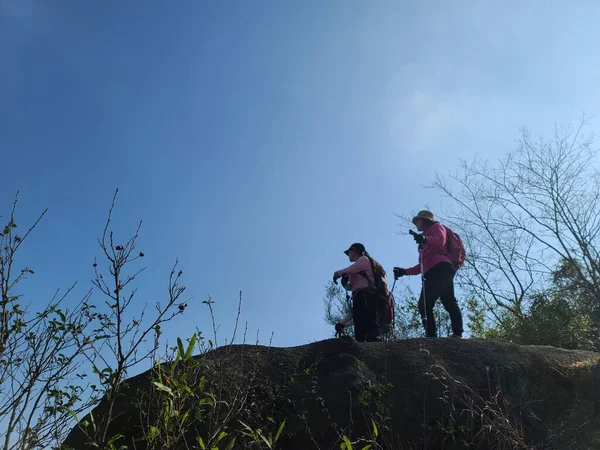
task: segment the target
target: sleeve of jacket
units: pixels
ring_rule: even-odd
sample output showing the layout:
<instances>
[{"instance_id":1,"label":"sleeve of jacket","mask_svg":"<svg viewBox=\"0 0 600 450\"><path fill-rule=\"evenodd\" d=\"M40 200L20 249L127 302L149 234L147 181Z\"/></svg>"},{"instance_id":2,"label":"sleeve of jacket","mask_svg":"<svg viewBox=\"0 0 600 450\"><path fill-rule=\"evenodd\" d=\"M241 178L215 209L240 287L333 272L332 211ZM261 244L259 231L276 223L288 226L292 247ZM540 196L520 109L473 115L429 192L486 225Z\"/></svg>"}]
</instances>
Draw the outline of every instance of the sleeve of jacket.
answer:
<instances>
[{"instance_id":1,"label":"sleeve of jacket","mask_svg":"<svg viewBox=\"0 0 600 450\"><path fill-rule=\"evenodd\" d=\"M446 230L440 223L434 223L428 231L424 245L430 248L435 248L441 250L443 250L446 243L447 235Z\"/></svg>"},{"instance_id":2,"label":"sleeve of jacket","mask_svg":"<svg viewBox=\"0 0 600 450\"><path fill-rule=\"evenodd\" d=\"M421 271L420 264L418 264L414 266L409 268L406 268L406 274L409 275L416 275L421 273Z\"/></svg>"},{"instance_id":3,"label":"sleeve of jacket","mask_svg":"<svg viewBox=\"0 0 600 450\"><path fill-rule=\"evenodd\" d=\"M366 270L370 267L370 263L369 259L365 256L361 256L358 260L351 265L344 269L339 270L336 272L339 276L356 274L362 271Z\"/></svg>"}]
</instances>

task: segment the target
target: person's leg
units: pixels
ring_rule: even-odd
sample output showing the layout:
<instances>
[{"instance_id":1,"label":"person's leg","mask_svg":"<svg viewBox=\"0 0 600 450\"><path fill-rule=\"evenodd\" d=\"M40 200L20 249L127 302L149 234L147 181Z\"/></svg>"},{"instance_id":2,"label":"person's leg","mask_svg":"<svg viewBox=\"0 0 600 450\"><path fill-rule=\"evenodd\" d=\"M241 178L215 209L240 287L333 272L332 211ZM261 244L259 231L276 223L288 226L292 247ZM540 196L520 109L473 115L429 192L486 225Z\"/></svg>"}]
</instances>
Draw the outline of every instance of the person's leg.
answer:
<instances>
[{"instance_id":1,"label":"person's leg","mask_svg":"<svg viewBox=\"0 0 600 450\"><path fill-rule=\"evenodd\" d=\"M354 331L355 339L359 342L363 342L366 340L367 328L366 320L367 314L367 304L366 299L363 292L357 292L353 297L353 317Z\"/></svg>"},{"instance_id":2,"label":"person's leg","mask_svg":"<svg viewBox=\"0 0 600 450\"><path fill-rule=\"evenodd\" d=\"M463 324L462 315L454 293L454 279L455 271L450 267L445 267L440 276L440 299L443 305L450 317L454 336L462 337L463 331Z\"/></svg>"},{"instance_id":3,"label":"person's leg","mask_svg":"<svg viewBox=\"0 0 600 450\"><path fill-rule=\"evenodd\" d=\"M376 294L372 293L364 293L367 300L366 322L367 330L367 334L366 338L368 342L381 341L380 332L380 326L378 318L378 299Z\"/></svg>"}]
</instances>

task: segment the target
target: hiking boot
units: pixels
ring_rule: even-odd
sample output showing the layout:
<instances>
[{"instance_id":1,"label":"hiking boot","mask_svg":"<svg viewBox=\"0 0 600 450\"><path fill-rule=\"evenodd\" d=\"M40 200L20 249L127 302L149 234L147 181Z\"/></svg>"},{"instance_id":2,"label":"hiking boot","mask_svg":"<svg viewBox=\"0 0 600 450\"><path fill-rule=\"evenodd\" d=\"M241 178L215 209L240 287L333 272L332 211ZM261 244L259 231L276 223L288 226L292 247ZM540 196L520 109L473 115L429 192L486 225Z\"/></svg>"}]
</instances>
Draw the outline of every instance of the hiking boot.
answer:
<instances>
[{"instance_id":1,"label":"hiking boot","mask_svg":"<svg viewBox=\"0 0 600 450\"><path fill-rule=\"evenodd\" d=\"M449 337L456 339L462 339L462 336L457 334L453 334Z\"/></svg>"}]
</instances>

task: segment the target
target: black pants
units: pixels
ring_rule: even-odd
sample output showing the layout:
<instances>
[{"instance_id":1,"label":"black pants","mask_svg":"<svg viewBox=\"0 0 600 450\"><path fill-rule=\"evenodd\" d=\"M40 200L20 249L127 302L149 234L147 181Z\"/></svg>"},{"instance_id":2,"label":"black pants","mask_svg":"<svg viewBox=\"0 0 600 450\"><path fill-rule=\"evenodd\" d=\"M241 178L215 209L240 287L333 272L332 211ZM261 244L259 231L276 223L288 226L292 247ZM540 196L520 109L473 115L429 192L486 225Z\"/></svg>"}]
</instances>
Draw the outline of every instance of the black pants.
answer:
<instances>
[{"instance_id":1,"label":"black pants","mask_svg":"<svg viewBox=\"0 0 600 450\"><path fill-rule=\"evenodd\" d=\"M380 328L377 319L377 299L374 293L367 291L358 291L353 296L353 311L352 309L355 339L359 342L371 342L380 340Z\"/></svg>"},{"instance_id":2,"label":"black pants","mask_svg":"<svg viewBox=\"0 0 600 450\"><path fill-rule=\"evenodd\" d=\"M436 301L440 299L444 307L450 316L453 332L455 335L462 336L463 330L463 324L461 312L454 294L454 282L455 270L451 264L444 262L436 265L427 272L425 277L424 288L421 292L418 308L422 318L427 337L437 337L437 329L433 312ZM423 297L426 296L425 303ZM426 313L424 310L426 305Z\"/></svg>"}]
</instances>

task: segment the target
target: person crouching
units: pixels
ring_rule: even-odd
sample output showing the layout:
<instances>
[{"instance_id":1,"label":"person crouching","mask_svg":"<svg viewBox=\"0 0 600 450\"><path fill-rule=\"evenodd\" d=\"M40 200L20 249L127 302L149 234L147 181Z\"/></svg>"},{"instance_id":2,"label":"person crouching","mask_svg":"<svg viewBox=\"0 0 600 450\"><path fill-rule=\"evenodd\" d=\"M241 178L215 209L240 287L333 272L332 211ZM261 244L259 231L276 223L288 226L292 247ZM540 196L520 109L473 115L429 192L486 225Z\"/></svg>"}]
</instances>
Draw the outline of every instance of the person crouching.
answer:
<instances>
[{"instance_id":1,"label":"person crouching","mask_svg":"<svg viewBox=\"0 0 600 450\"><path fill-rule=\"evenodd\" d=\"M337 284L337 280L342 277L347 276L348 280L345 287L352 292L352 320L354 327L354 337L359 342L371 342L380 341L380 328L377 319L377 300L375 287L375 279L369 256L363 244L359 243L354 243L344 252L353 264L346 268L334 272L333 278L333 282ZM345 322L336 324L336 331L340 331L345 326Z\"/></svg>"}]
</instances>

